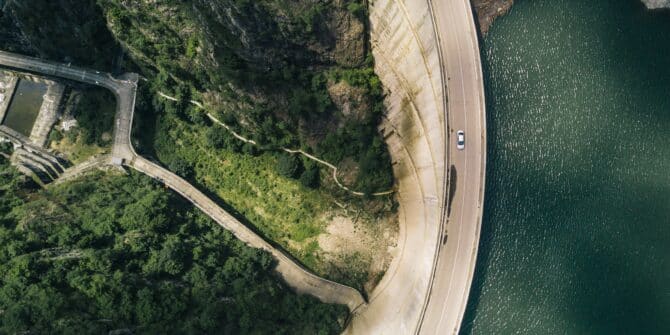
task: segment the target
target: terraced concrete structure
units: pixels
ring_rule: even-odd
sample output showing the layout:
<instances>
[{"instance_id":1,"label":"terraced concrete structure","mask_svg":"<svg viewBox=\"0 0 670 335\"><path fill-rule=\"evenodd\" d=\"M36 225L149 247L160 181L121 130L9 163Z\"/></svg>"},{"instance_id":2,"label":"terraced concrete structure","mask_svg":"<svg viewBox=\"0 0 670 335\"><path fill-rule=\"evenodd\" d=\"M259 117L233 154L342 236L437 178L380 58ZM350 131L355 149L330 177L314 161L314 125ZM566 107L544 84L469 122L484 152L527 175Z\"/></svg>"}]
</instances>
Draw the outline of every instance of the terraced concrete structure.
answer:
<instances>
[{"instance_id":1,"label":"terraced concrete structure","mask_svg":"<svg viewBox=\"0 0 670 335\"><path fill-rule=\"evenodd\" d=\"M377 0L370 3L371 43L376 62L375 70L388 91L385 101L387 113L382 126L394 165L394 171L399 186L397 194L399 206L400 231L397 252L386 274L370 296L368 306L356 311L346 333L357 334L411 334L417 331L429 292L431 277L441 236L446 190L446 128L445 93L441 69L439 49L428 3L423 0Z\"/></svg>"}]
</instances>

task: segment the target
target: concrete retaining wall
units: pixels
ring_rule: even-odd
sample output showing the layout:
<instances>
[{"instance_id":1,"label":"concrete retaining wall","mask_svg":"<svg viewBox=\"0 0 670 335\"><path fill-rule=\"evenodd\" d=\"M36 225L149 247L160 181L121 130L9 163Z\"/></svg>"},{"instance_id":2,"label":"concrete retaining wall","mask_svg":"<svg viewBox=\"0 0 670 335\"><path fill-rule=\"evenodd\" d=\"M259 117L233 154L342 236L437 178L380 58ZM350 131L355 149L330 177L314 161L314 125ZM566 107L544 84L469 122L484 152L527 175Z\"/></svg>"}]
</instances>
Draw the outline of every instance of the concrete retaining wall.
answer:
<instances>
[{"instance_id":1,"label":"concrete retaining wall","mask_svg":"<svg viewBox=\"0 0 670 335\"><path fill-rule=\"evenodd\" d=\"M46 92L38 115L30 135L30 139L32 143L43 148L45 146L50 132L52 128L58 119L58 110L64 94L65 86L60 83L52 81L46 81L48 88Z\"/></svg>"},{"instance_id":2,"label":"concrete retaining wall","mask_svg":"<svg viewBox=\"0 0 670 335\"><path fill-rule=\"evenodd\" d=\"M445 137L446 125L445 103L438 47L432 19L427 1L419 0L377 0L370 3L371 44L376 63L375 70L388 91L385 101L387 115L381 127L390 151L394 165L394 172L399 184L398 199L399 203L400 230L397 253L388 271L370 297L369 306L355 313L345 333L364 334L410 334L416 331L426 301L440 233L445 190L446 142Z\"/></svg>"},{"instance_id":3,"label":"concrete retaining wall","mask_svg":"<svg viewBox=\"0 0 670 335\"><path fill-rule=\"evenodd\" d=\"M4 120L4 119L18 82L18 77L9 72L4 71L0 71L0 125Z\"/></svg>"}]
</instances>

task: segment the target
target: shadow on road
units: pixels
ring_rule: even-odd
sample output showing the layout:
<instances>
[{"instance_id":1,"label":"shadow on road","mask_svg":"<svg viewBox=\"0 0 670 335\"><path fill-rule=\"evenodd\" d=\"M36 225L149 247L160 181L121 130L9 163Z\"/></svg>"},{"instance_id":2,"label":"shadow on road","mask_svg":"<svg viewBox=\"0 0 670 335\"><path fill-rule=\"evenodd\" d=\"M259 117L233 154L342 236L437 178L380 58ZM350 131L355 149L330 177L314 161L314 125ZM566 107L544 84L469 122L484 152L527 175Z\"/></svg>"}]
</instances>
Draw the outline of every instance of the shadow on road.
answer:
<instances>
[{"instance_id":1,"label":"shadow on road","mask_svg":"<svg viewBox=\"0 0 670 335\"><path fill-rule=\"evenodd\" d=\"M450 178L449 183L449 195L447 213L449 217L451 214L452 205L456 189L457 181L457 171L454 165L451 165L450 169L449 178Z\"/></svg>"}]
</instances>

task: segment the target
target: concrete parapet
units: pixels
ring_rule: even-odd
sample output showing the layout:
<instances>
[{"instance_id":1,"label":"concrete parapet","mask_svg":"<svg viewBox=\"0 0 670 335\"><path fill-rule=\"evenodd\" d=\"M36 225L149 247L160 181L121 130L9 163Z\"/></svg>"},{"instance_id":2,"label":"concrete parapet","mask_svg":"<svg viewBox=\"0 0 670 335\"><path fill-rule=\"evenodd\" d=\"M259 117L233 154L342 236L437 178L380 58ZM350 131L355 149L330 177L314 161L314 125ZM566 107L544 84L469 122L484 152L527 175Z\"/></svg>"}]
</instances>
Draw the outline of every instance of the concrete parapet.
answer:
<instances>
[{"instance_id":1,"label":"concrete parapet","mask_svg":"<svg viewBox=\"0 0 670 335\"><path fill-rule=\"evenodd\" d=\"M42 182L46 184L52 181L57 178L57 176L50 166L44 164L44 161L39 159L39 157L32 155L26 154L26 152L20 152L16 151L13 156L14 166L24 166L29 168Z\"/></svg>"},{"instance_id":2,"label":"concrete parapet","mask_svg":"<svg viewBox=\"0 0 670 335\"><path fill-rule=\"evenodd\" d=\"M111 157L108 155L101 155L92 157L87 160L76 165L68 168L55 180L55 184L62 183L74 179L78 178L88 173L96 170L101 169L107 166L111 167Z\"/></svg>"},{"instance_id":3,"label":"concrete parapet","mask_svg":"<svg viewBox=\"0 0 670 335\"><path fill-rule=\"evenodd\" d=\"M48 88L44 96L43 102L30 135L30 139L32 143L40 147L44 147L47 141L50 132L53 126L58 121L58 112L60 104L64 94L65 86L60 83L52 81L47 81Z\"/></svg>"},{"instance_id":4,"label":"concrete parapet","mask_svg":"<svg viewBox=\"0 0 670 335\"><path fill-rule=\"evenodd\" d=\"M3 122L18 82L18 77L9 72L4 71L0 71L0 124Z\"/></svg>"},{"instance_id":5,"label":"concrete parapet","mask_svg":"<svg viewBox=\"0 0 670 335\"><path fill-rule=\"evenodd\" d=\"M28 162L38 168L49 176L51 180L56 179L62 172L57 165L52 162L33 152L26 150L22 148L17 148L14 153L14 155L19 162Z\"/></svg>"},{"instance_id":6,"label":"concrete parapet","mask_svg":"<svg viewBox=\"0 0 670 335\"><path fill-rule=\"evenodd\" d=\"M69 163L48 151L36 146L29 142L29 139L17 132L5 126L0 125L0 137L1 137L13 143L16 149L13 155L13 160L16 166L22 166L27 167L45 183L50 182L64 172ZM20 169L21 172L28 172L24 169ZM30 172L26 174L32 175Z\"/></svg>"},{"instance_id":7,"label":"concrete parapet","mask_svg":"<svg viewBox=\"0 0 670 335\"><path fill-rule=\"evenodd\" d=\"M405 334L416 333L427 298L441 232L445 195L446 133L445 89L443 83L438 44L429 7L427 1L377 0L370 3L370 18L372 51L375 58L375 70L387 90L385 104L387 112L381 130L385 137L394 165L394 172L399 186L398 193L400 228L397 253L384 277L371 295L369 305L355 313L349 326L345 332L355 334Z\"/></svg>"}]
</instances>

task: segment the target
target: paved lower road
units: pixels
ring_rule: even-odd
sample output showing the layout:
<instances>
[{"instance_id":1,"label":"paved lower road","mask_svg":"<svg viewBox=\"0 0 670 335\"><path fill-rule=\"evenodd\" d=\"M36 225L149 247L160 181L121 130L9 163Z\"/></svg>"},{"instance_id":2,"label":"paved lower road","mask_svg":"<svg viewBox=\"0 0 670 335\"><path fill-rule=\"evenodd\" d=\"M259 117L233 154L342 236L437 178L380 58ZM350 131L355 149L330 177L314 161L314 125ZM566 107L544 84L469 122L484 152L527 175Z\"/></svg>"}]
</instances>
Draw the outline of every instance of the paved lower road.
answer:
<instances>
[{"instance_id":1,"label":"paved lower road","mask_svg":"<svg viewBox=\"0 0 670 335\"><path fill-rule=\"evenodd\" d=\"M188 182L166 169L136 154L131 144L131 133L138 77L136 74L126 74L117 79L109 74L42 60L34 58L0 51L0 66L97 85L110 89L117 97L117 111L115 120L112 158L123 160L125 164L163 183L184 197L223 227L231 232L239 239L253 247L268 250L277 260L276 270L289 286L300 293L313 295L325 302L346 305L351 311L366 303L358 291L350 287L335 283L315 275L305 269L282 250L274 247L236 219Z\"/></svg>"},{"instance_id":2,"label":"paved lower road","mask_svg":"<svg viewBox=\"0 0 670 335\"><path fill-rule=\"evenodd\" d=\"M26 56L0 51L0 65L6 67L29 72L72 80L105 87L113 92L117 100L117 106L112 153L113 157L130 160L136 155L130 141L130 134L135 102L135 98L138 76L134 74L128 74L116 79L109 74L98 71L94 71Z\"/></svg>"},{"instance_id":3,"label":"paved lower road","mask_svg":"<svg viewBox=\"0 0 670 335\"><path fill-rule=\"evenodd\" d=\"M224 210L208 197L185 180L166 169L138 155L128 164L133 168L163 183L184 197L209 216L224 228L232 232L237 238L254 247L263 249L271 253L278 261L277 270L280 275L300 293L311 294L324 301L333 302L346 305L352 310L365 303L359 292L349 287L332 282L314 275L295 263L290 257L281 250L274 247Z\"/></svg>"},{"instance_id":4,"label":"paved lower road","mask_svg":"<svg viewBox=\"0 0 670 335\"><path fill-rule=\"evenodd\" d=\"M467 302L475 266L482 218L486 155L486 129L484 91L477 33L469 0L430 0L441 48L443 67L447 77L449 130L450 140L449 161L456 169L456 182L451 211L447 223L447 243L442 246L439 252L430 295L419 332L423 334L457 334L460 328ZM464 130L466 141L465 150L457 150L455 143L455 134L456 130Z\"/></svg>"}]
</instances>

